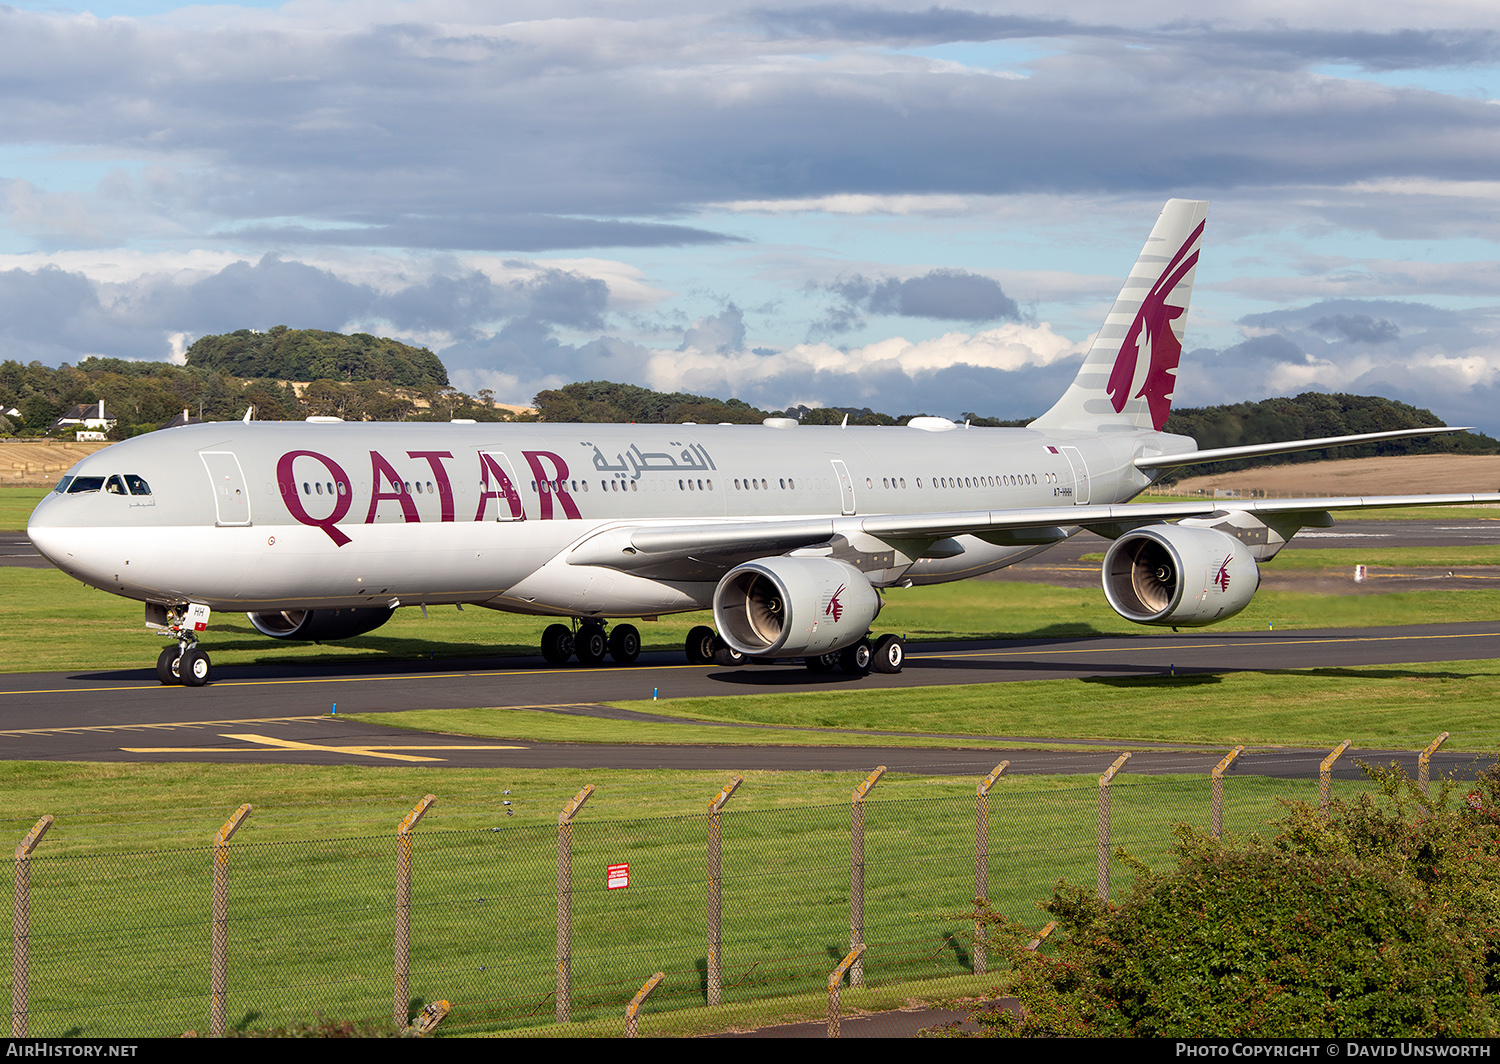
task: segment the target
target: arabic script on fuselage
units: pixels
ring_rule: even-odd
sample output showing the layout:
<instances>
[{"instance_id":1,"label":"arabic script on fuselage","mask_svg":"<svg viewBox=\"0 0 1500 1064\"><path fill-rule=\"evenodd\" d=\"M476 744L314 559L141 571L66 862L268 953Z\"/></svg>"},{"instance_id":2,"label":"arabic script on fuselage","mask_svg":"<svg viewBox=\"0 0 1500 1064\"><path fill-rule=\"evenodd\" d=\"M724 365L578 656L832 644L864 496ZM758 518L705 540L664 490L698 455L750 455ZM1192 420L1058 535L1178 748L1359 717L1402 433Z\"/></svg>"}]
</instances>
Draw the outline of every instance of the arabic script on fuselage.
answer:
<instances>
[{"instance_id":1,"label":"arabic script on fuselage","mask_svg":"<svg viewBox=\"0 0 1500 1064\"><path fill-rule=\"evenodd\" d=\"M630 480L637 480L645 473L692 473L713 471L717 468L706 448L698 444L685 445L678 441L667 441L668 451L643 452L637 444L616 453L612 461L599 446L587 441L581 441L581 446L593 449L592 462L595 470L604 474L628 474Z\"/></svg>"}]
</instances>

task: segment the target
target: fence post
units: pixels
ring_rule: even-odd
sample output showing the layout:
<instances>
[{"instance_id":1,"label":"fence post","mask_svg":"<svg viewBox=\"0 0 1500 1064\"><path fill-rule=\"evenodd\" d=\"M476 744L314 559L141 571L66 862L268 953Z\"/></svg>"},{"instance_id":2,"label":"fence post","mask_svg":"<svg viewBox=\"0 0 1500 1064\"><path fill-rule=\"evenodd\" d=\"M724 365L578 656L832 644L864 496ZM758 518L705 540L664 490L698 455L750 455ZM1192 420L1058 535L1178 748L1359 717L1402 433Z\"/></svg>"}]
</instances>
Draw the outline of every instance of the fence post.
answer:
<instances>
[{"instance_id":1,"label":"fence post","mask_svg":"<svg viewBox=\"0 0 1500 1064\"><path fill-rule=\"evenodd\" d=\"M852 972L860 962L866 948L863 943L858 943L830 974L828 981L829 998L827 1024L827 1038L838 1038L840 1034L840 1014L841 982L846 972L851 973L851 986L854 986Z\"/></svg>"},{"instance_id":2,"label":"fence post","mask_svg":"<svg viewBox=\"0 0 1500 1064\"><path fill-rule=\"evenodd\" d=\"M625 1037L634 1038L638 1037L637 1024L637 1018L639 1011L654 990L658 987L665 977L663 972L657 972L646 982L633 998L627 1007L626 1014Z\"/></svg>"},{"instance_id":3,"label":"fence post","mask_svg":"<svg viewBox=\"0 0 1500 1064\"><path fill-rule=\"evenodd\" d=\"M976 786L975 898L977 902L987 900L989 859L988 804L989 791L1011 762L1004 760ZM976 974L987 974L987 957L984 924L976 917L974 929L973 970Z\"/></svg>"},{"instance_id":4,"label":"fence post","mask_svg":"<svg viewBox=\"0 0 1500 1064\"><path fill-rule=\"evenodd\" d=\"M1110 893L1110 785L1113 778L1131 756L1129 751L1119 757L1099 780L1098 827L1098 846L1096 888L1098 897L1101 902L1107 901Z\"/></svg>"},{"instance_id":5,"label":"fence post","mask_svg":"<svg viewBox=\"0 0 1500 1064\"><path fill-rule=\"evenodd\" d=\"M853 790L851 824L851 860L850 935L851 957L850 981L852 987L863 985L863 967L860 958L862 950L864 925L864 826L863 800L874 785L887 769L883 765L878 767Z\"/></svg>"},{"instance_id":6,"label":"fence post","mask_svg":"<svg viewBox=\"0 0 1500 1064\"><path fill-rule=\"evenodd\" d=\"M1223 774L1243 750L1243 745L1238 745L1224 757L1212 771L1211 822L1211 835L1216 838L1222 838L1223 800Z\"/></svg>"},{"instance_id":7,"label":"fence post","mask_svg":"<svg viewBox=\"0 0 1500 1064\"><path fill-rule=\"evenodd\" d=\"M1326 814L1331 803L1331 770L1333 765L1352 743L1346 739L1328 755L1320 764L1319 802L1320 814Z\"/></svg>"},{"instance_id":8,"label":"fence post","mask_svg":"<svg viewBox=\"0 0 1500 1064\"><path fill-rule=\"evenodd\" d=\"M595 789L589 783L561 810L558 819L557 917L556 972L556 1018L558 1022L569 1022L571 1017L571 905L572 881L572 819Z\"/></svg>"},{"instance_id":9,"label":"fence post","mask_svg":"<svg viewBox=\"0 0 1500 1064\"><path fill-rule=\"evenodd\" d=\"M214 1036L224 1036L227 1026L227 983L228 843L252 810L249 803L242 805L219 830L214 839L214 863L211 934L210 1011L210 1033Z\"/></svg>"},{"instance_id":10,"label":"fence post","mask_svg":"<svg viewBox=\"0 0 1500 1064\"><path fill-rule=\"evenodd\" d=\"M12 1004L11 1038L27 1038L29 1017L30 864L31 855L52 824L54 817L45 814L15 848L14 883Z\"/></svg>"},{"instance_id":11,"label":"fence post","mask_svg":"<svg viewBox=\"0 0 1500 1064\"><path fill-rule=\"evenodd\" d=\"M1430 760L1433 755L1449 736L1449 732L1443 732L1420 753L1419 760L1418 785L1424 796L1428 795L1430 772Z\"/></svg>"},{"instance_id":12,"label":"fence post","mask_svg":"<svg viewBox=\"0 0 1500 1064\"><path fill-rule=\"evenodd\" d=\"M400 823L397 830L397 852L393 981L393 1021L398 1028L406 1028L410 1019L409 974L412 838L412 830L436 800L434 795L428 794L414 807Z\"/></svg>"},{"instance_id":13,"label":"fence post","mask_svg":"<svg viewBox=\"0 0 1500 1064\"><path fill-rule=\"evenodd\" d=\"M707 854L708 874L707 923L707 1006L720 1005L721 991L721 912L722 890L721 863L721 810L744 779L739 775L734 775L708 805L708 850Z\"/></svg>"}]
</instances>

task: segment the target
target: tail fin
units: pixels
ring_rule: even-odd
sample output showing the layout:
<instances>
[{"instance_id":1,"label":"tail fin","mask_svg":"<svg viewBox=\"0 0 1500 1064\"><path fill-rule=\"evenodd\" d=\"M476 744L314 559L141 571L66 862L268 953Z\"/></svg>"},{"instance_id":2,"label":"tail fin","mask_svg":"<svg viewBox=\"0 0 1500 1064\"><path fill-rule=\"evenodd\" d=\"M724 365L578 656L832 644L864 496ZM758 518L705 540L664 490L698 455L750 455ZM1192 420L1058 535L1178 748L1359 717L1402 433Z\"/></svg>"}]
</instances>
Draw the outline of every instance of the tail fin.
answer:
<instances>
[{"instance_id":1,"label":"tail fin","mask_svg":"<svg viewBox=\"0 0 1500 1064\"><path fill-rule=\"evenodd\" d=\"M1125 425L1160 431L1165 425L1175 391L1177 369L1182 349L1182 338L1206 217L1208 202L1173 199L1166 203L1145 245L1074 381L1058 402L1031 426L1038 428L1097 429L1107 425Z\"/></svg>"}]
</instances>

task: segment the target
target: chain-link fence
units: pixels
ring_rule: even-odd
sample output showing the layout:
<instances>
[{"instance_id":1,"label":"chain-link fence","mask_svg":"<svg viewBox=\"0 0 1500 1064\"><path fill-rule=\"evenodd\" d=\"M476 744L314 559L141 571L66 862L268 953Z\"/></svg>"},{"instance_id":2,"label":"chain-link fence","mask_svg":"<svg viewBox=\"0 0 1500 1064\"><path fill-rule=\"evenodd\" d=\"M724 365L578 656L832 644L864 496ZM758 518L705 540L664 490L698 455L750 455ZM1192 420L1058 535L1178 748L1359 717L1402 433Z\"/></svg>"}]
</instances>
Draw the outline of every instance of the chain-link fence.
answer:
<instances>
[{"instance_id":1,"label":"chain-link fence","mask_svg":"<svg viewBox=\"0 0 1500 1064\"><path fill-rule=\"evenodd\" d=\"M389 833L258 842L253 810L224 845L131 850L97 834L89 846L48 854L65 830L18 847L11 905L16 914L11 1032L43 1037L175 1036L189 1030L268 1030L314 1018L407 1020L432 1001L452 1003L441 1032L525 1031L556 1022L623 1024L626 1005L655 971L664 975L645 1009L658 1011L824 990L830 973L859 941L866 948L849 973L851 983L883 984L984 971L968 918L977 892L1010 917L1040 924L1037 906L1059 879L1090 885L1099 873L1101 841L1154 865L1169 855L1176 823L1211 829L1214 783L1206 776L1132 776L1125 765L1104 789L1096 778L1005 777L974 787L890 788L901 797L883 798L877 771L857 792L829 790L825 801L754 805L742 787L716 814L622 818L605 803L570 803L572 815L522 824L496 802L446 805L441 794L421 824L406 821L406 857L396 828L406 808L392 807ZM1287 799L1318 800L1318 782L1243 775L1225 781L1222 818L1225 833L1263 830ZM215 923L223 940L222 977L215 975ZM1364 784L1341 780L1335 788L1346 797ZM224 913L215 918L215 871Z\"/></svg>"}]
</instances>

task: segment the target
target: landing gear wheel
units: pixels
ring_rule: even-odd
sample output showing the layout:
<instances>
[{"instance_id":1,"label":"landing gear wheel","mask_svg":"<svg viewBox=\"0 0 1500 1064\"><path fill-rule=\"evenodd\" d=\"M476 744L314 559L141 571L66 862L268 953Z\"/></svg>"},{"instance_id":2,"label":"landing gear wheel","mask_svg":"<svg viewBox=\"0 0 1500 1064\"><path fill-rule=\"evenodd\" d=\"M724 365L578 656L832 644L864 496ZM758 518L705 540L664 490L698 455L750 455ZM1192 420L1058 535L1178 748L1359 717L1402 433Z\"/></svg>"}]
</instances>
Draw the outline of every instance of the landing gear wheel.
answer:
<instances>
[{"instance_id":1,"label":"landing gear wheel","mask_svg":"<svg viewBox=\"0 0 1500 1064\"><path fill-rule=\"evenodd\" d=\"M211 664L208 655L198 647L192 647L182 653L178 666L178 672L183 684L190 687L201 687L207 683L211 674Z\"/></svg>"},{"instance_id":2,"label":"landing gear wheel","mask_svg":"<svg viewBox=\"0 0 1500 1064\"><path fill-rule=\"evenodd\" d=\"M572 657L574 650L574 638L567 626L560 624L552 624L544 631L541 641L541 650L544 658L549 664L560 665L565 663Z\"/></svg>"},{"instance_id":3,"label":"landing gear wheel","mask_svg":"<svg viewBox=\"0 0 1500 1064\"><path fill-rule=\"evenodd\" d=\"M831 652L820 655L804 658L804 664L809 671L816 673L829 673L839 666L840 652Z\"/></svg>"},{"instance_id":4,"label":"landing gear wheel","mask_svg":"<svg viewBox=\"0 0 1500 1064\"><path fill-rule=\"evenodd\" d=\"M176 685L182 682L178 672L178 665L182 652L180 647L173 645L165 648L158 657L156 665L156 673L160 682L164 685Z\"/></svg>"},{"instance_id":5,"label":"landing gear wheel","mask_svg":"<svg viewBox=\"0 0 1500 1064\"><path fill-rule=\"evenodd\" d=\"M584 624L577 632L575 638L575 652L579 661L584 664L593 665L603 662L608 650L608 640L602 627L594 624Z\"/></svg>"},{"instance_id":6,"label":"landing gear wheel","mask_svg":"<svg viewBox=\"0 0 1500 1064\"><path fill-rule=\"evenodd\" d=\"M626 665L634 663L639 656L641 645L639 632L633 625L615 625L609 636L609 654L616 663Z\"/></svg>"},{"instance_id":7,"label":"landing gear wheel","mask_svg":"<svg viewBox=\"0 0 1500 1064\"><path fill-rule=\"evenodd\" d=\"M904 640L893 634L887 634L880 637L875 643L872 659L872 666L875 672L887 674L900 673L905 662Z\"/></svg>"},{"instance_id":8,"label":"landing gear wheel","mask_svg":"<svg viewBox=\"0 0 1500 1064\"><path fill-rule=\"evenodd\" d=\"M685 645L686 656L690 664L697 665L711 664L714 658L716 634L712 629L706 626L696 626L688 634Z\"/></svg>"},{"instance_id":9,"label":"landing gear wheel","mask_svg":"<svg viewBox=\"0 0 1500 1064\"><path fill-rule=\"evenodd\" d=\"M716 636L714 643L713 663L717 665L732 667L744 665L747 660L747 656L731 647L720 638Z\"/></svg>"},{"instance_id":10,"label":"landing gear wheel","mask_svg":"<svg viewBox=\"0 0 1500 1064\"><path fill-rule=\"evenodd\" d=\"M862 639L839 652L839 665L843 672L850 675L863 676L869 672L872 658L871 646L867 637Z\"/></svg>"}]
</instances>

